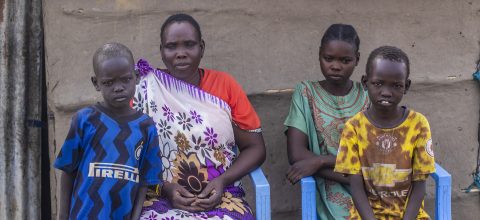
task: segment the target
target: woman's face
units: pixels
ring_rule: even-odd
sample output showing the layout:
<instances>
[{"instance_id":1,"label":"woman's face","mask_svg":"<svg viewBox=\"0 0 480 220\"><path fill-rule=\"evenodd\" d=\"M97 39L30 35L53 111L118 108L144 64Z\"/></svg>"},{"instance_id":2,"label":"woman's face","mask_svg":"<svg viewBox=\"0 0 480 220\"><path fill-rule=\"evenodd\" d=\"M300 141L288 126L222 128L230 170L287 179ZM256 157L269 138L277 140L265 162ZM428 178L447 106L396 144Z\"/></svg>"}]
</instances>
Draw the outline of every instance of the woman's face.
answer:
<instances>
[{"instance_id":1,"label":"woman's face","mask_svg":"<svg viewBox=\"0 0 480 220\"><path fill-rule=\"evenodd\" d=\"M166 27L163 34L163 39L160 46L162 58L163 61L171 75L179 79L187 81L192 75L197 73L198 67L204 52L204 42L198 39L198 34L195 28L189 22L173 22Z\"/></svg>"}]
</instances>

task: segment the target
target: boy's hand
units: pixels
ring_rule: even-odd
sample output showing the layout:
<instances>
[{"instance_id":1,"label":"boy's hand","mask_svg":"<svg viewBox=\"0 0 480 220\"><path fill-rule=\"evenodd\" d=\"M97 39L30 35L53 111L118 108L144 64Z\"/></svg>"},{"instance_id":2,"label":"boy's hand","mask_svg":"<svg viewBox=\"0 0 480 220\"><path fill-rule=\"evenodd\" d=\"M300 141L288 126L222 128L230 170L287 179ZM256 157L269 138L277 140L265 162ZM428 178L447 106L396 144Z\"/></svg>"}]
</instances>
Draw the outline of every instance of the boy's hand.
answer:
<instances>
[{"instance_id":1,"label":"boy's hand","mask_svg":"<svg viewBox=\"0 0 480 220\"><path fill-rule=\"evenodd\" d=\"M225 185L223 178L219 177L218 177L213 180L207 184L207 185L201 193L197 196L199 198L191 205L194 206L198 206L202 208L206 211L212 209L219 204L220 204L224 189Z\"/></svg>"},{"instance_id":2,"label":"boy's hand","mask_svg":"<svg viewBox=\"0 0 480 220\"><path fill-rule=\"evenodd\" d=\"M308 158L297 162L295 163L291 166L290 167L287 172L286 177L290 182L292 184L296 184L301 178L315 174L318 170L322 168L323 164L322 160L319 156L315 156L315 157Z\"/></svg>"},{"instance_id":3,"label":"boy's hand","mask_svg":"<svg viewBox=\"0 0 480 220\"><path fill-rule=\"evenodd\" d=\"M173 208L180 209L190 212L194 212L203 211L199 207L195 206L191 206L191 205L196 199L195 195L194 195L180 185L176 183L165 183L162 190L165 194L166 198L171 202Z\"/></svg>"}]
</instances>

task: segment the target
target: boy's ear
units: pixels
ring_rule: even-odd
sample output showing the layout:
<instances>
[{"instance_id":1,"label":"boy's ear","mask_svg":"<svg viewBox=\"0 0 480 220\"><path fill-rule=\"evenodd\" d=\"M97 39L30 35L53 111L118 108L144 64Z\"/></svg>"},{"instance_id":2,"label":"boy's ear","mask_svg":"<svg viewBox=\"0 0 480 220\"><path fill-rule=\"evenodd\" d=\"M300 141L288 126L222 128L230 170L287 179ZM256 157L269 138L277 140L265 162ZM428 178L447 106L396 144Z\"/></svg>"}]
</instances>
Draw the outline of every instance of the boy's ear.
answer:
<instances>
[{"instance_id":1,"label":"boy's ear","mask_svg":"<svg viewBox=\"0 0 480 220\"><path fill-rule=\"evenodd\" d=\"M202 59L204 54L205 48L205 43L203 39L202 39L200 43L201 51L201 57Z\"/></svg>"},{"instance_id":2,"label":"boy's ear","mask_svg":"<svg viewBox=\"0 0 480 220\"><path fill-rule=\"evenodd\" d=\"M361 79L361 83L365 91L366 89L367 91L367 85L368 79L367 75L362 75Z\"/></svg>"},{"instance_id":3,"label":"boy's ear","mask_svg":"<svg viewBox=\"0 0 480 220\"><path fill-rule=\"evenodd\" d=\"M405 95L409 89L411 85L411 81L412 80L408 79L406 81L404 93Z\"/></svg>"},{"instance_id":4,"label":"boy's ear","mask_svg":"<svg viewBox=\"0 0 480 220\"><path fill-rule=\"evenodd\" d=\"M96 76L92 76L91 79L92 83L94 86L96 90L96 91L100 91L100 90Z\"/></svg>"}]
</instances>

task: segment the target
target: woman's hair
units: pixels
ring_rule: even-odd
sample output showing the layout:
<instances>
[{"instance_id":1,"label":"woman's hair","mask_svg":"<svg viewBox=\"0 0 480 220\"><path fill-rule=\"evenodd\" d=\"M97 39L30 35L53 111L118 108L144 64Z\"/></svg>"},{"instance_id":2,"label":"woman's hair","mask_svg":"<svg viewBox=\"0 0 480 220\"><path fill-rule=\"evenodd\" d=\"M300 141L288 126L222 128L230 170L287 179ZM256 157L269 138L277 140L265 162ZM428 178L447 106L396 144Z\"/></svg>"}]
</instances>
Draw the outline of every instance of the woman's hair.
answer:
<instances>
[{"instance_id":1,"label":"woman's hair","mask_svg":"<svg viewBox=\"0 0 480 220\"><path fill-rule=\"evenodd\" d=\"M358 35L356 31L353 26L346 24L332 24L325 32L321 40L321 47L325 45L327 43L334 40L338 40L346 42L354 46L355 48L355 52L357 53L359 49L360 44L360 40Z\"/></svg>"},{"instance_id":2,"label":"woman's hair","mask_svg":"<svg viewBox=\"0 0 480 220\"><path fill-rule=\"evenodd\" d=\"M402 50L396 47L392 46L381 46L371 52L368 58L366 66L366 71L367 77L370 73L371 74L373 62L376 58L379 58L387 60L394 62L404 63L406 66L407 75L407 79L408 79L410 72L409 59L406 53L402 51Z\"/></svg>"},{"instance_id":3,"label":"woman's hair","mask_svg":"<svg viewBox=\"0 0 480 220\"><path fill-rule=\"evenodd\" d=\"M161 27L160 37L162 42L163 42L163 35L166 27L170 24L175 22L179 23L180 22L187 22L189 23L196 29L199 41L203 40L202 39L202 36L200 27L198 23L192 16L185 14L179 13L181 14L176 14L172 15L165 20Z\"/></svg>"}]
</instances>

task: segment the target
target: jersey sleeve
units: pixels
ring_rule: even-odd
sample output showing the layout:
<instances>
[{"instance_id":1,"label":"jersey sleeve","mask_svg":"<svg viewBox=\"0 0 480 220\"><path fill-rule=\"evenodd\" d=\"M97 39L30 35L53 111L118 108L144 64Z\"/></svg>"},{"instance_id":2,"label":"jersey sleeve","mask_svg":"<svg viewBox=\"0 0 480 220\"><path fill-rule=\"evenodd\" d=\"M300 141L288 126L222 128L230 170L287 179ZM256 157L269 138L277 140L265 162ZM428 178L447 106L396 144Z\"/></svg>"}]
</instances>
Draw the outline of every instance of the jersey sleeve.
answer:
<instances>
[{"instance_id":1,"label":"jersey sleeve","mask_svg":"<svg viewBox=\"0 0 480 220\"><path fill-rule=\"evenodd\" d=\"M415 145L413 151L413 172L412 177L413 181L419 181L427 179L429 174L435 172L435 163L434 158L433 145L431 137L430 127L428 122L426 118L422 116L419 123L420 126L416 126L419 130Z\"/></svg>"},{"instance_id":2,"label":"jersey sleeve","mask_svg":"<svg viewBox=\"0 0 480 220\"><path fill-rule=\"evenodd\" d=\"M300 83L296 86L296 87L292 95L291 103L289 113L286 119L285 120L284 125L288 127L293 127L300 130L301 131L306 134L308 134L307 121L307 117L309 117L310 116L306 115L306 111L304 108L304 103L303 105L305 97L301 94L305 87Z\"/></svg>"},{"instance_id":3,"label":"jersey sleeve","mask_svg":"<svg viewBox=\"0 0 480 220\"><path fill-rule=\"evenodd\" d=\"M159 142L157 131L152 120L152 125L148 127L148 132L146 147L143 162L141 169L140 174L142 185L153 185L161 183L162 169L162 165L160 153Z\"/></svg>"},{"instance_id":4,"label":"jersey sleeve","mask_svg":"<svg viewBox=\"0 0 480 220\"><path fill-rule=\"evenodd\" d=\"M357 174L361 172L361 167L359 158L359 154L357 134L354 127L349 120L345 125L344 129L341 136L338 152L336 159L336 162L334 170L336 172L346 174Z\"/></svg>"},{"instance_id":5,"label":"jersey sleeve","mask_svg":"<svg viewBox=\"0 0 480 220\"><path fill-rule=\"evenodd\" d=\"M62 170L68 173L71 173L77 170L81 160L83 151L82 146L82 133L83 125L81 120L81 116L78 112L72 117L69 131L61 149L54 163L54 167L58 169Z\"/></svg>"}]
</instances>

